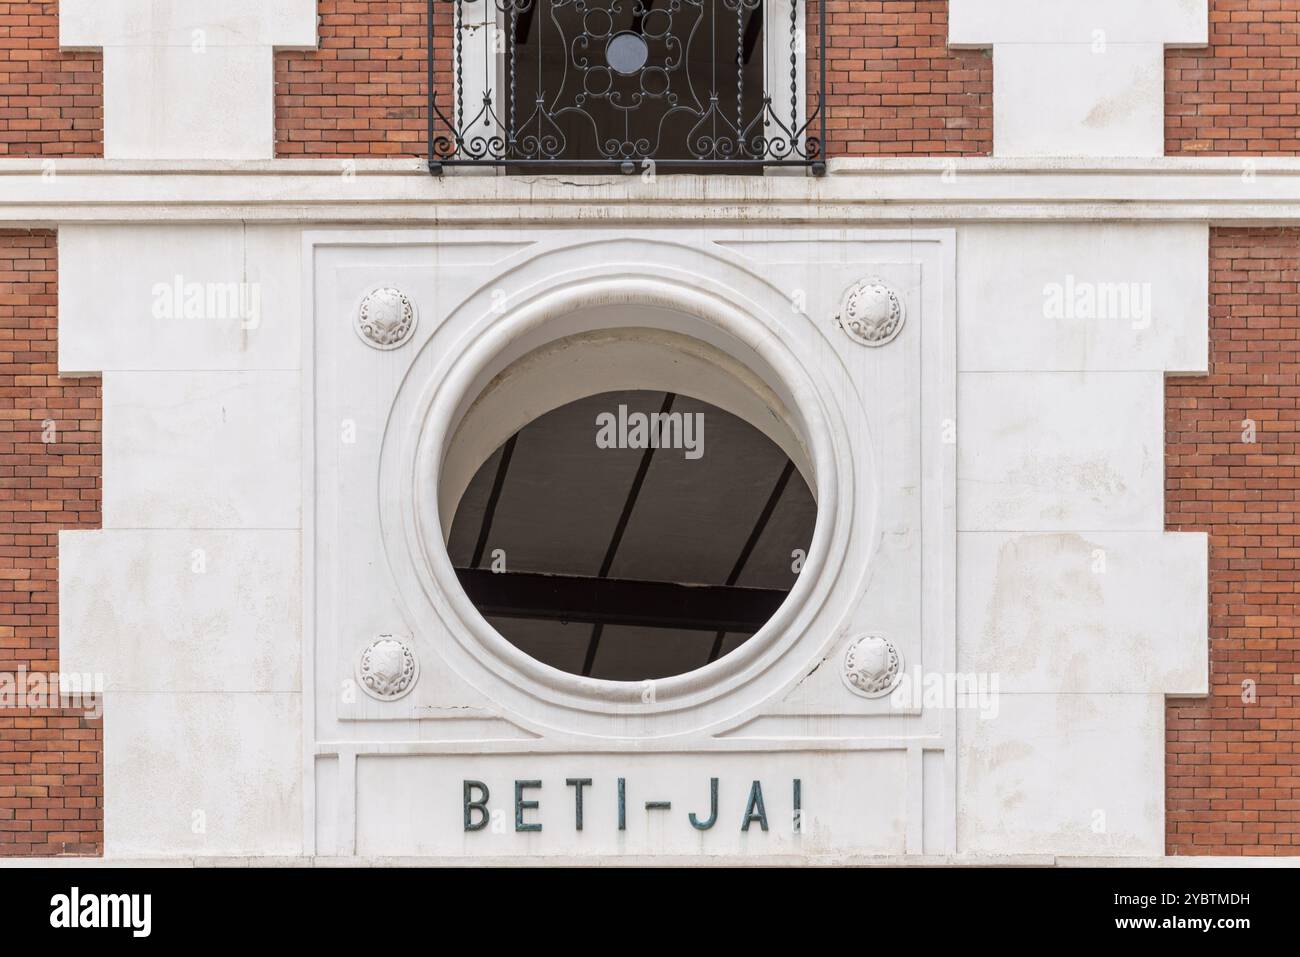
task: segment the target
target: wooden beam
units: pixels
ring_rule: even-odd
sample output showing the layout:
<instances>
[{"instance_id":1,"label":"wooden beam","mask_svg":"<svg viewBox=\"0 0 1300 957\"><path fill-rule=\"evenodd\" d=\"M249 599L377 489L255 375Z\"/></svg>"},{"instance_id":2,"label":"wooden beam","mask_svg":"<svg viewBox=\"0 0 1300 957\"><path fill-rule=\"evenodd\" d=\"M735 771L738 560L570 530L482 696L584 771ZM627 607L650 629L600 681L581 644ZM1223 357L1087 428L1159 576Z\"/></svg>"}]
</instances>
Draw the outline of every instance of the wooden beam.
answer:
<instances>
[{"instance_id":1,"label":"wooden beam","mask_svg":"<svg viewBox=\"0 0 1300 957\"><path fill-rule=\"evenodd\" d=\"M701 586L672 583L512 572L494 573L485 569L456 569L460 583L479 611L486 617L592 623L691 630L753 633L763 626L788 595L788 591L719 585Z\"/></svg>"}]
</instances>

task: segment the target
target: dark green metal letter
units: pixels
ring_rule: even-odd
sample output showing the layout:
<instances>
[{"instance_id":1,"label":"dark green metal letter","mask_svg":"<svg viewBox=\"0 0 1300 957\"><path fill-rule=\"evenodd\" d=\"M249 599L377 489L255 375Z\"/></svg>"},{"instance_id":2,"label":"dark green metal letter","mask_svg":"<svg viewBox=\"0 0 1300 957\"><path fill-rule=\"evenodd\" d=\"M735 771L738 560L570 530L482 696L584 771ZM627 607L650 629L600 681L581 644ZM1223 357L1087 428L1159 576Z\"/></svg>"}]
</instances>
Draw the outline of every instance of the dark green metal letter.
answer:
<instances>
[{"instance_id":1,"label":"dark green metal letter","mask_svg":"<svg viewBox=\"0 0 1300 957\"><path fill-rule=\"evenodd\" d=\"M577 779L571 778L566 780L566 785L571 786L575 788L575 829L579 831L583 831L583 787L592 785L592 779Z\"/></svg>"},{"instance_id":2,"label":"dark green metal letter","mask_svg":"<svg viewBox=\"0 0 1300 957\"><path fill-rule=\"evenodd\" d=\"M543 786L541 780L529 780L525 781L515 780L515 825L516 831L542 831L542 826L541 822L525 823L524 818L524 811L538 808L540 802L523 800L523 791L527 788L534 788L539 789Z\"/></svg>"},{"instance_id":3,"label":"dark green metal letter","mask_svg":"<svg viewBox=\"0 0 1300 957\"><path fill-rule=\"evenodd\" d=\"M689 815L689 820L693 827L700 830L707 830L713 827L716 822L718 811L718 792L719 778L713 777L710 782L711 803L710 814L706 821L701 822L693 811Z\"/></svg>"},{"instance_id":4,"label":"dark green metal letter","mask_svg":"<svg viewBox=\"0 0 1300 957\"><path fill-rule=\"evenodd\" d=\"M768 826L760 781L754 781L752 785L741 830L747 832L752 822L757 821L764 832L768 831Z\"/></svg>"},{"instance_id":5,"label":"dark green metal letter","mask_svg":"<svg viewBox=\"0 0 1300 957\"><path fill-rule=\"evenodd\" d=\"M489 823L490 815L487 806L489 798L489 789L483 782L472 780L463 780L464 831L475 831L483 829ZM476 823L473 819L473 814L476 810L481 816ZM473 799L473 793L476 789L479 795L477 799Z\"/></svg>"}]
</instances>

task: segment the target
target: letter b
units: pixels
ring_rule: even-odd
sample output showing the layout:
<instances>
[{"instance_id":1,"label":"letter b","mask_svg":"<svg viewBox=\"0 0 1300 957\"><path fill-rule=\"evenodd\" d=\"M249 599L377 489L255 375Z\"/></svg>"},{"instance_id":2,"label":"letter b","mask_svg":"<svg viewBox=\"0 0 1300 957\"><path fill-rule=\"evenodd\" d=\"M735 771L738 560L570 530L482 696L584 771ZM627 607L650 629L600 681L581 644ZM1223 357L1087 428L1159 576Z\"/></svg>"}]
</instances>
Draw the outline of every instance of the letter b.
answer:
<instances>
[{"instance_id":1,"label":"letter b","mask_svg":"<svg viewBox=\"0 0 1300 957\"><path fill-rule=\"evenodd\" d=\"M475 831L483 829L489 823L490 815L487 806L489 798L489 789L482 781L464 780L463 785L464 831ZM479 819L474 819L476 811ZM476 790L479 797L473 796Z\"/></svg>"}]
</instances>

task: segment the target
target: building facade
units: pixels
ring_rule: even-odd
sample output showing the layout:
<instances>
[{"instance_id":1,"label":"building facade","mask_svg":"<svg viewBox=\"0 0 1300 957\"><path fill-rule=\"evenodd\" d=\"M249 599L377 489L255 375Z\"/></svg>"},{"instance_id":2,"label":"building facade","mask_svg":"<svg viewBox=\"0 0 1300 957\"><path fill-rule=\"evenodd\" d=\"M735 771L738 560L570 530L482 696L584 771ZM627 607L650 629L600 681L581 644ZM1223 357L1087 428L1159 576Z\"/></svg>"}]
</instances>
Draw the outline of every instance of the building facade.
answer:
<instances>
[{"instance_id":1,"label":"building facade","mask_svg":"<svg viewBox=\"0 0 1300 957\"><path fill-rule=\"evenodd\" d=\"M0 5L0 761L0 856L483 860L960 861L1271 857L1300 852L1297 451L1300 337L1300 0L226 0L61 0Z\"/></svg>"}]
</instances>

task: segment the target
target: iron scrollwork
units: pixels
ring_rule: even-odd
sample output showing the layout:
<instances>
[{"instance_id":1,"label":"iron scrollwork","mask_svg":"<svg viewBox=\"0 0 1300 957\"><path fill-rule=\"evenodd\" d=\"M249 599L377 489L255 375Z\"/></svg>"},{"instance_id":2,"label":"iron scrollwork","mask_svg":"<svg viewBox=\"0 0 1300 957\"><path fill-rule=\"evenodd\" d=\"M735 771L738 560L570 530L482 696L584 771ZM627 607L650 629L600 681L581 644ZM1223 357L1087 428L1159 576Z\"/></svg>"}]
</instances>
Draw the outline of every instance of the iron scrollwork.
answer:
<instances>
[{"instance_id":1,"label":"iron scrollwork","mask_svg":"<svg viewBox=\"0 0 1300 957\"><path fill-rule=\"evenodd\" d=\"M434 50L433 3L452 4L450 81L438 89L431 51L429 69L429 161L434 173L444 165L615 167L630 173L648 163L698 168L794 165L825 171L824 68L818 67L817 90L806 96L801 83L804 2L817 2L824 64L824 0L781 0L789 21L772 23L773 0L430 0L430 51Z\"/></svg>"}]
</instances>

